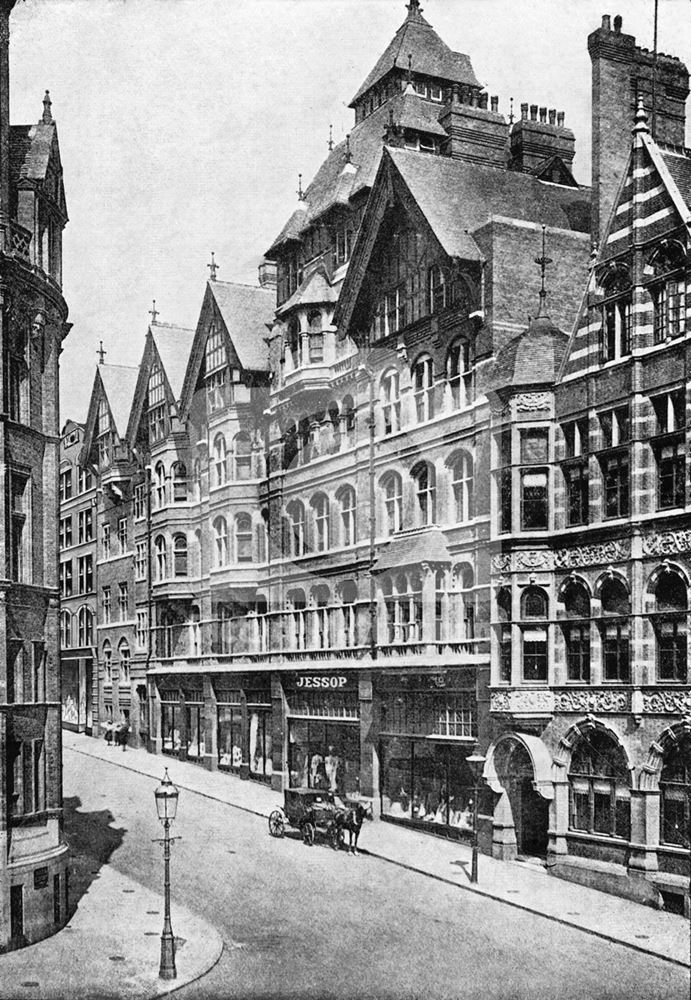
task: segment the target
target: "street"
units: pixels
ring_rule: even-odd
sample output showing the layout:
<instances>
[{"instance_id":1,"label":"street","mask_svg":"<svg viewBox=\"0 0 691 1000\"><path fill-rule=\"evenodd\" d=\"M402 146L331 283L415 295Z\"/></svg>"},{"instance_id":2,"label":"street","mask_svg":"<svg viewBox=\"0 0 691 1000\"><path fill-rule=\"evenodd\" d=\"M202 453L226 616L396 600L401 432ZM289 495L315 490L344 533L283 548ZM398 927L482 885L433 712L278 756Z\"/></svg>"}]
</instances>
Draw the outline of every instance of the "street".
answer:
<instances>
[{"instance_id":1,"label":"street","mask_svg":"<svg viewBox=\"0 0 691 1000\"><path fill-rule=\"evenodd\" d=\"M470 893L370 857L336 853L320 841L308 849L293 830L283 840L269 837L266 820L185 790L180 797L171 872L173 930L177 900L218 928L226 944L220 962L201 980L175 993L182 998L314 997L439 998L445 997L529 998L667 998L688 996L688 973L674 965ZM162 891L163 870L160 847L151 840L159 836L152 779L65 749L64 786L67 837L75 853L72 887L75 901L105 863L155 891ZM175 781L175 761L171 761L171 776ZM367 825L361 836L366 847ZM98 892L97 880L89 891Z\"/></svg>"}]
</instances>

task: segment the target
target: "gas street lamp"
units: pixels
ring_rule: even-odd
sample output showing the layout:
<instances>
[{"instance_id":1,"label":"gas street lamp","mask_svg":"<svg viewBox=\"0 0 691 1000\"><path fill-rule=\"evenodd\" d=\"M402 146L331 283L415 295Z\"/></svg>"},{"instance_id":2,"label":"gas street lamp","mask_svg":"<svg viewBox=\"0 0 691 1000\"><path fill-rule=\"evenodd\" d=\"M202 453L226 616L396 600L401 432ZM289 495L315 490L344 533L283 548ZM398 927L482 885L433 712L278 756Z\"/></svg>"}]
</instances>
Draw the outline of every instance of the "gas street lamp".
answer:
<instances>
[{"instance_id":1,"label":"gas street lamp","mask_svg":"<svg viewBox=\"0 0 691 1000\"><path fill-rule=\"evenodd\" d=\"M163 780L154 792L158 817L163 826L164 832L163 839L155 841L163 844L164 852L164 922L161 937L161 945L159 977L163 979L175 979L177 975L175 961L175 941L172 929L170 915L170 845L171 839L179 839L170 837L170 827L176 816L179 791L170 779L166 768Z\"/></svg>"},{"instance_id":2,"label":"gas street lamp","mask_svg":"<svg viewBox=\"0 0 691 1000\"><path fill-rule=\"evenodd\" d=\"M476 753L466 758L466 762L471 768L474 779L473 822L472 852L470 881L473 883L478 883L478 801L481 775L486 759L483 755Z\"/></svg>"}]
</instances>

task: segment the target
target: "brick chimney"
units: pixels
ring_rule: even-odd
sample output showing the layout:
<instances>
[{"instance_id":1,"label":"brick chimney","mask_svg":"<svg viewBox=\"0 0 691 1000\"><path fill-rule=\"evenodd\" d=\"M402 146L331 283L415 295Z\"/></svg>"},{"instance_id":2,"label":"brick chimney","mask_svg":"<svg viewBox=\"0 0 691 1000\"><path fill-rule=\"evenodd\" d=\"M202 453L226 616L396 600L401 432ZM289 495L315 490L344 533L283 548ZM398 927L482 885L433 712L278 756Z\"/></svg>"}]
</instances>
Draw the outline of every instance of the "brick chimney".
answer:
<instances>
[{"instance_id":1,"label":"brick chimney","mask_svg":"<svg viewBox=\"0 0 691 1000\"><path fill-rule=\"evenodd\" d=\"M512 127L510 139L511 158L510 169L531 172L542 163L557 154L570 170L575 154L575 138L573 132L564 126L564 114L555 110L524 103L521 107L521 117Z\"/></svg>"},{"instance_id":2,"label":"brick chimney","mask_svg":"<svg viewBox=\"0 0 691 1000\"><path fill-rule=\"evenodd\" d=\"M488 95L473 88L455 85L447 93L444 107L438 121L450 137L445 142L444 152L454 158L487 165L506 167L507 160L509 127L503 115L498 112L498 100L492 96L490 109L488 109Z\"/></svg>"},{"instance_id":3,"label":"brick chimney","mask_svg":"<svg viewBox=\"0 0 691 1000\"><path fill-rule=\"evenodd\" d=\"M689 91L689 71L678 58L659 53L657 62L655 116L652 109L653 52L636 45L635 37L622 33L622 17L603 15L601 26L588 37L588 48L592 64L592 135L593 239L600 242L625 168L631 144L631 132L640 95L651 121L655 118L655 139L660 142L683 147L685 143L685 104Z\"/></svg>"}]
</instances>

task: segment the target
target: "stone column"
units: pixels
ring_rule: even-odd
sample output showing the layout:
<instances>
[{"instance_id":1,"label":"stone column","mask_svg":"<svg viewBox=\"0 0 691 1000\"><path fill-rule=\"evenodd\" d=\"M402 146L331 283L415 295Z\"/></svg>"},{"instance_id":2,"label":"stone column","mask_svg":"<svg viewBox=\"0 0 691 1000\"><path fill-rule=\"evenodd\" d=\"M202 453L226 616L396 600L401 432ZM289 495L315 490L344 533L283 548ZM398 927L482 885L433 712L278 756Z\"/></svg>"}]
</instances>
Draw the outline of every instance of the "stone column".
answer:
<instances>
[{"instance_id":1,"label":"stone column","mask_svg":"<svg viewBox=\"0 0 691 1000\"><path fill-rule=\"evenodd\" d=\"M204 765L207 770L213 771L217 770L218 764L217 741L217 705L216 696L210 676L206 673L203 677L203 688L204 710L203 718L205 751L204 756Z\"/></svg>"},{"instance_id":2,"label":"stone column","mask_svg":"<svg viewBox=\"0 0 691 1000\"><path fill-rule=\"evenodd\" d=\"M549 834L547 854L548 858L548 866L558 866L561 859L568 854L568 846L566 836L569 824L569 786L567 769L565 764L555 763L554 797L550 805Z\"/></svg>"}]
</instances>

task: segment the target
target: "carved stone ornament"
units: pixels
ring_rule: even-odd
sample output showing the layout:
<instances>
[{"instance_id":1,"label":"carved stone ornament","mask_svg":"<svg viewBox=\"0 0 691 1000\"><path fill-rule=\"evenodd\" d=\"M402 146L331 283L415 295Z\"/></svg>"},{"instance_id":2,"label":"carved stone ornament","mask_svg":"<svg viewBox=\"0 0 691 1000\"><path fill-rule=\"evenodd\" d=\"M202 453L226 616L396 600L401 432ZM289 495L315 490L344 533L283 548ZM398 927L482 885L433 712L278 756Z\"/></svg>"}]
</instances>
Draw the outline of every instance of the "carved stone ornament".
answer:
<instances>
[{"instance_id":1,"label":"carved stone ornament","mask_svg":"<svg viewBox=\"0 0 691 1000\"><path fill-rule=\"evenodd\" d=\"M492 557L492 573L501 574L511 571L511 554L497 554Z\"/></svg>"},{"instance_id":2,"label":"carved stone ornament","mask_svg":"<svg viewBox=\"0 0 691 1000\"><path fill-rule=\"evenodd\" d=\"M519 393L515 398L515 408L519 411L529 411L550 409L552 398L550 392L541 392L539 393Z\"/></svg>"},{"instance_id":3,"label":"carved stone ornament","mask_svg":"<svg viewBox=\"0 0 691 1000\"><path fill-rule=\"evenodd\" d=\"M552 692L548 690L526 690L496 691L491 693L490 700L490 712L505 713L520 715L538 715L551 714L554 709L554 698Z\"/></svg>"},{"instance_id":4,"label":"carved stone ornament","mask_svg":"<svg viewBox=\"0 0 691 1000\"><path fill-rule=\"evenodd\" d=\"M691 691L683 691L658 691L648 694L643 692L643 711L647 713L662 714L678 714L687 715L691 713Z\"/></svg>"},{"instance_id":5,"label":"carved stone ornament","mask_svg":"<svg viewBox=\"0 0 691 1000\"><path fill-rule=\"evenodd\" d=\"M586 545L554 550L555 565L560 568L578 568L585 565L608 564L620 561L628 557L629 553L629 546L628 541L611 541L600 544Z\"/></svg>"},{"instance_id":6,"label":"carved stone ornament","mask_svg":"<svg viewBox=\"0 0 691 1000\"><path fill-rule=\"evenodd\" d=\"M642 547L645 554L649 555L658 556L683 552L691 551L691 530L677 530L656 534L644 535L642 539Z\"/></svg>"},{"instance_id":7,"label":"carved stone ornament","mask_svg":"<svg viewBox=\"0 0 691 1000\"><path fill-rule=\"evenodd\" d=\"M509 712L510 704L509 692L494 692L491 694L490 705L490 711L493 712L504 713Z\"/></svg>"},{"instance_id":8,"label":"carved stone ornament","mask_svg":"<svg viewBox=\"0 0 691 1000\"><path fill-rule=\"evenodd\" d=\"M550 554L545 551L519 551L514 554L514 561L517 569L546 569L550 568Z\"/></svg>"},{"instance_id":9,"label":"carved stone ornament","mask_svg":"<svg viewBox=\"0 0 691 1000\"><path fill-rule=\"evenodd\" d=\"M590 712L627 712L629 708L629 700L627 692L621 692L606 690L602 691L563 691L555 693L555 710L561 712L585 713Z\"/></svg>"}]
</instances>

